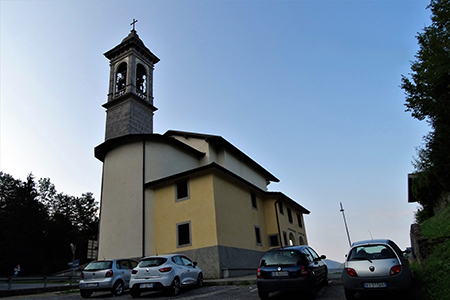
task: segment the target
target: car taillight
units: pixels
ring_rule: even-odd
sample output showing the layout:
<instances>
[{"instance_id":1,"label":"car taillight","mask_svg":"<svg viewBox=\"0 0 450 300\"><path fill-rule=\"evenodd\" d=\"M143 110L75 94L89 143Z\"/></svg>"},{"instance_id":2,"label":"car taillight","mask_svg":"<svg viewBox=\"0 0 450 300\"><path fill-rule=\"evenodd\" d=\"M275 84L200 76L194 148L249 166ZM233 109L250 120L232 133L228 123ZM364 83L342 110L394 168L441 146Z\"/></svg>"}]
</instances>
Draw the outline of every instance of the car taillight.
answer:
<instances>
[{"instance_id":1,"label":"car taillight","mask_svg":"<svg viewBox=\"0 0 450 300\"><path fill-rule=\"evenodd\" d=\"M133 269L131 273L133 274L137 274L138 272L138 270Z\"/></svg>"},{"instance_id":2,"label":"car taillight","mask_svg":"<svg viewBox=\"0 0 450 300\"><path fill-rule=\"evenodd\" d=\"M258 268L257 273L257 278L263 278L262 274L261 273L260 268Z\"/></svg>"},{"instance_id":3,"label":"car taillight","mask_svg":"<svg viewBox=\"0 0 450 300\"><path fill-rule=\"evenodd\" d=\"M84 274L85 273L81 272L80 277L81 281L82 280L84 279Z\"/></svg>"},{"instance_id":4,"label":"car taillight","mask_svg":"<svg viewBox=\"0 0 450 300\"><path fill-rule=\"evenodd\" d=\"M165 268L161 268L160 267L159 272L165 273L163 272L168 272L172 270L172 267L166 267Z\"/></svg>"},{"instance_id":5,"label":"car taillight","mask_svg":"<svg viewBox=\"0 0 450 300\"><path fill-rule=\"evenodd\" d=\"M347 273L351 276L354 277L358 277L358 276L355 270L351 268L346 268Z\"/></svg>"},{"instance_id":6,"label":"car taillight","mask_svg":"<svg viewBox=\"0 0 450 300\"><path fill-rule=\"evenodd\" d=\"M306 267L303 265L302 264L302 268L301 268L299 276L306 276L308 275L308 271Z\"/></svg>"},{"instance_id":7,"label":"car taillight","mask_svg":"<svg viewBox=\"0 0 450 300\"><path fill-rule=\"evenodd\" d=\"M401 265L397 265L392 267L391 267L390 271L390 275L395 275L401 272Z\"/></svg>"},{"instance_id":8,"label":"car taillight","mask_svg":"<svg viewBox=\"0 0 450 300\"><path fill-rule=\"evenodd\" d=\"M108 278L108 277L112 277L113 275L113 271L112 270L108 270L106 273L105 277Z\"/></svg>"}]
</instances>

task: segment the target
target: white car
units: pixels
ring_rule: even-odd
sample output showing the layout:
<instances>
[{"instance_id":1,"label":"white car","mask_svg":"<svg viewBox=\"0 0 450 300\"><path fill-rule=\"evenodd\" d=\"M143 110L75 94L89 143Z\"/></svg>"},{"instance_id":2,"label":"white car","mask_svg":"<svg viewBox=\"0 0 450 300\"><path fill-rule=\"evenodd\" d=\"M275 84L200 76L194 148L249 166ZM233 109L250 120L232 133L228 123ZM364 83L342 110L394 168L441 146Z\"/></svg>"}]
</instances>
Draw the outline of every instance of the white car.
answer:
<instances>
[{"instance_id":1,"label":"white car","mask_svg":"<svg viewBox=\"0 0 450 300\"><path fill-rule=\"evenodd\" d=\"M194 262L185 255L177 254L170 255L152 256L143 258L139 263L137 267L132 270L130 282L130 293L132 297L139 297L142 292L149 291L164 290L173 295L177 295L180 291L180 287L189 286L194 286L201 287L203 284L203 277L202 270L198 267L196 262Z\"/></svg>"}]
</instances>

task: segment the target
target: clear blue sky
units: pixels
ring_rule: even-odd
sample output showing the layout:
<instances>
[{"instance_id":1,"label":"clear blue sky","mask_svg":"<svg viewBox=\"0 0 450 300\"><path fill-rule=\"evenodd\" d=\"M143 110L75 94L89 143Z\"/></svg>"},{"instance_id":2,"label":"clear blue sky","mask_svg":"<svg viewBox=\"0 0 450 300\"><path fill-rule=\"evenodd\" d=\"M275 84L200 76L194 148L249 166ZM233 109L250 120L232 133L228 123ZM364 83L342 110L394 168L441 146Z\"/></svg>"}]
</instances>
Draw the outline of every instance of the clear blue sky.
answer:
<instances>
[{"instance_id":1,"label":"clear blue sky","mask_svg":"<svg viewBox=\"0 0 450 300\"><path fill-rule=\"evenodd\" d=\"M154 103L157 108L154 118L154 133L163 133L170 129L218 135L222 136L279 178L281 182L269 185L270 191L281 191L311 211L305 220L310 245L333 260L343 261L348 244L339 203L343 202L352 240L375 238L392 238L403 248L410 246L409 230L416 204L407 204L407 174L413 171L411 163L422 138L429 130L426 123L417 121L405 112L403 91L399 88L401 75L410 73L410 63L418 49L416 36L430 21L429 1L169 1L8 1L0 0L1 40L1 137L0 170L23 180L31 172L38 178L49 177L59 192L77 196L90 190L99 201L102 164L93 157L93 148L104 141L105 111L103 107L108 90L109 64L103 53L117 45L130 32L132 19L139 19L135 29L148 48L161 59L154 71Z\"/></svg>"}]
</instances>

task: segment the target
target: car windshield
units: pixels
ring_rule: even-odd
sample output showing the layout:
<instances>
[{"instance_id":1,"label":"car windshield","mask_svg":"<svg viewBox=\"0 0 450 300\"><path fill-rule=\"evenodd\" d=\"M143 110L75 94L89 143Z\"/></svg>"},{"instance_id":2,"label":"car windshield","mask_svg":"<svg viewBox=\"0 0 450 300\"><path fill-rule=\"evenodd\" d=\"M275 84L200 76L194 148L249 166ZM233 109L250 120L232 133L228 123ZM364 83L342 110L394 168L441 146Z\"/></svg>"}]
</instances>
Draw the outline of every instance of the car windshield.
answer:
<instances>
[{"instance_id":1,"label":"car windshield","mask_svg":"<svg viewBox=\"0 0 450 300\"><path fill-rule=\"evenodd\" d=\"M296 265L300 259L300 255L297 251L287 250L281 250L279 251L267 252L263 257L261 261L261 266L265 266L286 265Z\"/></svg>"},{"instance_id":2,"label":"car windshield","mask_svg":"<svg viewBox=\"0 0 450 300\"><path fill-rule=\"evenodd\" d=\"M85 271L95 271L107 269L111 269L112 267L112 261L95 261L97 262L92 262L86 266Z\"/></svg>"},{"instance_id":3,"label":"car windshield","mask_svg":"<svg viewBox=\"0 0 450 300\"><path fill-rule=\"evenodd\" d=\"M396 257L392 250L386 245L378 244L380 245L363 245L355 247L351 250L349 256L348 260L350 261L363 260L367 260L372 261L370 260L385 259L394 258Z\"/></svg>"},{"instance_id":4,"label":"car windshield","mask_svg":"<svg viewBox=\"0 0 450 300\"><path fill-rule=\"evenodd\" d=\"M155 258L150 258L142 260L139 264L138 266L141 267L150 267L159 266L165 263L167 260L166 258L158 257L153 257Z\"/></svg>"}]
</instances>

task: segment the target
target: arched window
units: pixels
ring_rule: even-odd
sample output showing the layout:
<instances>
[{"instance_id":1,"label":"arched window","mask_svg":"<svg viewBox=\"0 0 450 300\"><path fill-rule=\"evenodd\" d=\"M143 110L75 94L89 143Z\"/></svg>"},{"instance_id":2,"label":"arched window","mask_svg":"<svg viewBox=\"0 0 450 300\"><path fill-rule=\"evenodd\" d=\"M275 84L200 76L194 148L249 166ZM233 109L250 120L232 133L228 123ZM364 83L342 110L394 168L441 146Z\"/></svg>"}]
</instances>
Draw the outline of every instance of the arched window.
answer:
<instances>
[{"instance_id":1,"label":"arched window","mask_svg":"<svg viewBox=\"0 0 450 300\"><path fill-rule=\"evenodd\" d=\"M117 95L121 95L125 92L126 84L127 68L127 64L124 62L120 64L117 70L116 77L116 86L115 91Z\"/></svg>"},{"instance_id":2,"label":"arched window","mask_svg":"<svg viewBox=\"0 0 450 300\"><path fill-rule=\"evenodd\" d=\"M305 245L305 242L302 236L300 234L299 239L300 245Z\"/></svg>"},{"instance_id":3,"label":"arched window","mask_svg":"<svg viewBox=\"0 0 450 300\"><path fill-rule=\"evenodd\" d=\"M146 95L147 77L146 70L144 66L140 64L138 64L137 67L136 80L136 84L137 92L141 94Z\"/></svg>"},{"instance_id":4,"label":"arched window","mask_svg":"<svg viewBox=\"0 0 450 300\"><path fill-rule=\"evenodd\" d=\"M289 233L289 246L291 246L295 245L295 238L293 233L291 233L293 232Z\"/></svg>"}]
</instances>

